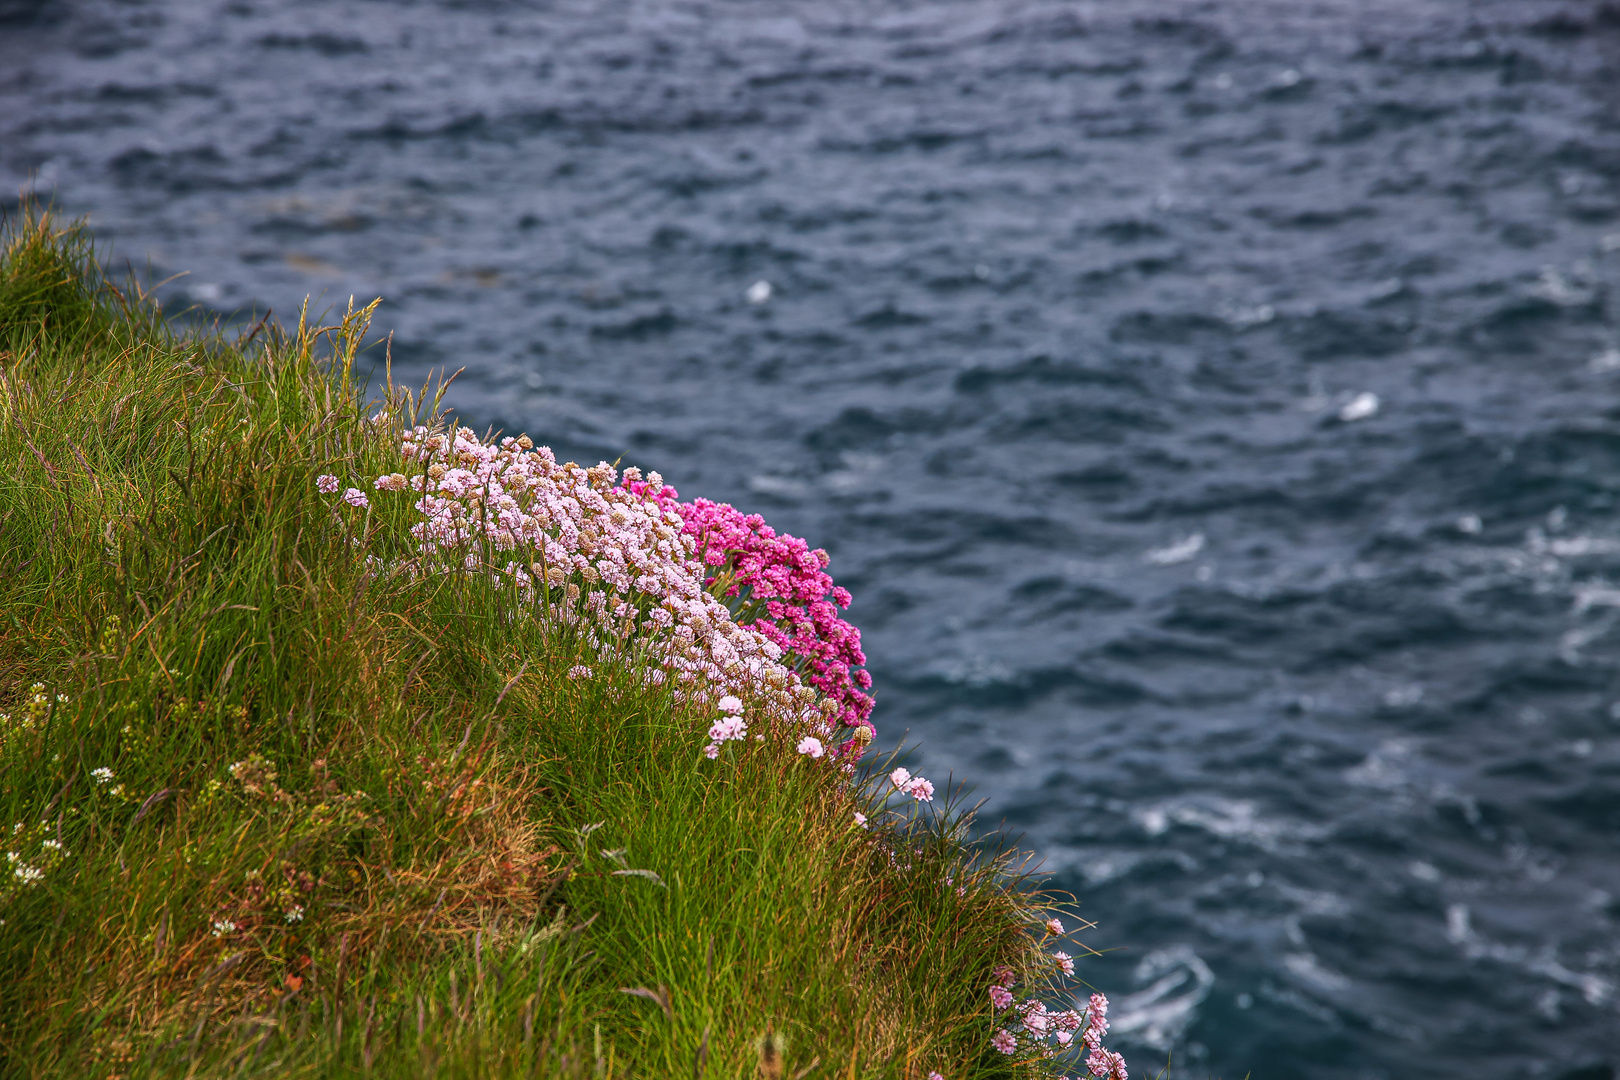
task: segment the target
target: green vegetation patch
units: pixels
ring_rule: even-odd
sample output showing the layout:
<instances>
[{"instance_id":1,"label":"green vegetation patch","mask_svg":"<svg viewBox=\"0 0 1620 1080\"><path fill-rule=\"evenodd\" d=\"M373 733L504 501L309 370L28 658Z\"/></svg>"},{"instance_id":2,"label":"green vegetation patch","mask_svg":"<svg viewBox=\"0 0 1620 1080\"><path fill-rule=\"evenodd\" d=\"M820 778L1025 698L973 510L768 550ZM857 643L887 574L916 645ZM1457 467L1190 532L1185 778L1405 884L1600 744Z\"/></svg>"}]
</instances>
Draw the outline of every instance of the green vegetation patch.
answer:
<instances>
[{"instance_id":1,"label":"green vegetation patch","mask_svg":"<svg viewBox=\"0 0 1620 1080\"><path fill-rule=\"evenodd\" d=\"M535 616L537 598L475 560L424 568L410 493L345 502L317 489L318 476L385 477L400 469L402 431L448 432L434 393L392 388L371 401L350 375L374 305L326 327L260 324L242 338L174 332L148 297L104 279L82 232L27 209L6 228L0 274L0 829L7 833L0 889L0 1063L10 1076L887 1077L1047 1076L1066 1071L1002 986L1060 1001L1051 906L1009 855L975 844L959 804L889 806L898 783L865 783L777 738L731 739L714 759L699 752L715 708L603 656L582 626Z\"/></svg>"}]
</instances>

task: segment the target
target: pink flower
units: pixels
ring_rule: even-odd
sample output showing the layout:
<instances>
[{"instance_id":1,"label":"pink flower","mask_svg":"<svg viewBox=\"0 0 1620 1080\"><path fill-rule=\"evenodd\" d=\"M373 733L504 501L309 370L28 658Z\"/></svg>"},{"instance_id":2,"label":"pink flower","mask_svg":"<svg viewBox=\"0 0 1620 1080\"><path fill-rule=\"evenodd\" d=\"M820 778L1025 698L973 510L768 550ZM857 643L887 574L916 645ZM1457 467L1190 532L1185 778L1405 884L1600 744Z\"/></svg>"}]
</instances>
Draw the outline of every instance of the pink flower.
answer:
<instances>
[{"instance_id":1,"label":"pink flower","mask_svg":"<svg viewBox=\"0 0 1620 1080\"><path fill-rule=\"evenodd\" d=\"M374 482L374 487L378 490L383 491L396 492L404 490L406 485L406 478L403 474L395 473L378 477Z\"/></svg>"},{"instance_id":2,"label":"pink flower","mask_svg":"<svg viewBox=\"0 0 1620 1080\"><path fill-rule=\"evenodd\" d=\"M332 494L337 492L340 486L339 482L335 476L328 474L322 474L315 479L316 487L319 492L325 494Z\"/></svg>"},{"instance_id":3,"label":"pink flower","mask_svg":"<svg viewBox=\"0 0 1620 1080\"><path fill-rule=\"evenodd\" d=\"M721 712L740 713L743 709L743 703L737 696L727 694L721 697L718 707Z\"/></svg>"},{"instance_id":4,"label":"pink flower","mask_svg":"<svg viewBox=\"0 0 1620 1080\"><path fill-rule=\"evenodd\" d=\"M1001 986L992 986L989 992L994 1008L998 1010L1007 1008L1012 1003L1012 996L1008 990Z\"/></svg>"},{"instance_id":5,"label":"pink flower","mask_svg":"<svg viewBox=\"0 0 1620 1080\"><path fill-rule=\"evenodd\" d=\"M1067 1047L1073 1039L1073 1033L1066 1030L1059 1030L1055 1036L1056 1040L1060 1046Z\"/></svg>"},{"instance_id":6,"label":"pink flower","mask_svg":"<svg viewBox=\"0 0 1620 1080\"><path fill-rule=\"evenodd\" d=\"M758 514L745 514L731 506L702 499L681 503L677 492L650 473L645 482L626 471L623 489L679 516L683 535L696 541L698 557L716 574L704 583L712 586L725 571L731 574L727 600L749 593L736 619L763 634L784 650L808 661L806 681L840 706L835 720L845 727L865 726L873 705L870 676L865 670L859 630L837 615L852 600L848 591L835 585L825 570L830 561L825 550L810 549L804 540L774 531ZM865 744L847 744L839 751L859 756Z\"/></svg>"},{"instance_id":7,"label":"pink flower","mask_svg":"<svg viewBox=\"0 0 1620 1080\"><path fill-rule=\"evenodd\" d=\"M907 769L901 767L892 771L889 777L891 784L898 789L905 790L911 779L911 775Z\"/></svg>"},{"instance_id":8,"label":"pink flower","mask_svg":"<svg viewBox=\"0 0 1620 1080\"><path fill-rule=\"evenodd\" d=\"M936 1071L931 1071L927 1076L926 1080L944 1080L944 1077Z\"/></svg>"},{"instance_id":9,"label":"pink flower","mask_svg":"<svg viewBox=\"0 0 1620 1080\"><path fill-rule=\"evenodd\" d=\"M709 737L716 742L744 739L747 734L747 724L739 717L731 716L722 718L714 723L709 730Z\"/></svg>"},{"instance_id":10,"label":"pink flower","mask_svg":"<svg viewBox=\"0 0 1620 1080\"><path fill-rule=\"evenodd\" d=\"M1093 993L1090 998L1085 1018L1086 1029L1083 1038L1087 1045L1096 1050L1101 1049L1101 1040L1108 1033L1109 1023L1106 1017L1108 1006L1107 998L1099 993Z\"/></svg>"},{"instance_id":11,"label":"pink flower","mask_svg":"<svg viewBox=\"0 0 1620 1080\"><path fill-rule=\"evenodd\" d=\"M1048 1019L1046 1009L1043 1003L1037 1000L1031 1000L1025 1002L1020 1008L1024 1027L1031 1035L1039 1038L1046 1034L1048 1027Z\"/></svg>"},{"instance_id":12,"label":"pink flower","mask_svg":"<svg viewBox=\"0 0 1620 1080\"><path fill-rule=\"evenodd\" d=\"M1124 1058L1118 1053L1101 1049L1094 1049L1087 1058L1086 1065L1094 1076L1108 1080L1129 1080Z\"/></svg>"},{"instance_id":13,"label":"pink flower","mask_svg":"<svg viewBox=\"0 0 1620 1080\"><path fill-rule=\"evenodd\" d=\"M1055 918L1051 918L1044 923L1047 934L1055 936L1063 934L1064 930L1063 925L1059 919Z\"/></svg>"},{"instance_id":14,"label":"pink flower","mask_svg":"<svg viewBox=\"0 0 1620 1080\"><path fill-rule=\"evenodd\" d=\"M932 783L921 777L915 777L905 787L905 791L919 801L932 801L935 789Z\"/></svg>"},{"instance_id":15,"label":"pink flower","mask_svg":"<svg viewBox=\"0 0 1620 1080\"><path fill-rule=\"evenodd\" d=\"M992 1037L991 1042L994 1048L1004 1054L1013 1054L1016 1050L1016 1039L1012 1032L1004 1029L998 1029Z\"/></svg>"},{"instance_id":16,"label":"pink flower","mask_svg":"<svg viewBox=\"0 0 1620 1080\"><path fill-rule=\"evenodd\" d=\"M1015 985L1015 978L1013 970L1008 966L1000 966L993 971L992 979L996 985L1004 987L1010 987Z\"/></svg>"},{"instance_id":17,"label":"pink flower","mask_svg":"<svg viewBox=\"0 0 1620 1080\"><path fill-rule=\"evenodd\" d=\"M712 760L718 756L719 750L719 744L712 742L704 747L703 752L706 757Z\"/></svg>"},{"instance_id":18,"label":"pink flower","mask_svg":"<svg viewBox=\"0 0 1620 1080\"><path fill-rule=\"evenodd\" d=\"M1067 954L1061 951L1054 954L1054 958L1057 960L1059 969L1063 972L1064 975L1071 976L1074 974L1074 964L1072 958Z\"/></svg>"},{"instance_id":19,"label":"pink flower","mask_svg":"<svg viewBox=\"0 0 1620 1080\"><path fill-rule=\"evenodd\" d=\"M798 742L797 749L798 753L810 756L813 759L820 759L824 753L824 747L820 740L814 737L806 736Z\"/></svg>"},{"instance_id":20,"label":"pink flower","mask_svg":"<svg viewBox=\"0 0 1620 1080\"><path fill-rule=\"evenodd\" d=\"M868 821L867 816L859 812L855 812L853 816L856 825L864 829L868 828Z\"/></svg>"},{"instance_id":21,"label":"pink flower","mask_svg":"<svg viewBox=\"0 0 1620 1080\"><path fill-rule=\"evenodd\" d=\"M568 678L578 680L592 678L593 674L592 670L589 666L583 665L574 665L567 672Z\"/></svg>"},{"instance_id":22,"label":"pink flower","mask_svg":"<svg viewBox=\"0 0 1620 1080\"><path fill-rule=\"evenodd\" d=\"M366 494L358 488L349 488L342 495L343 501L357 508L368 508L369 500Z\"/></svg>"}]
</instances>

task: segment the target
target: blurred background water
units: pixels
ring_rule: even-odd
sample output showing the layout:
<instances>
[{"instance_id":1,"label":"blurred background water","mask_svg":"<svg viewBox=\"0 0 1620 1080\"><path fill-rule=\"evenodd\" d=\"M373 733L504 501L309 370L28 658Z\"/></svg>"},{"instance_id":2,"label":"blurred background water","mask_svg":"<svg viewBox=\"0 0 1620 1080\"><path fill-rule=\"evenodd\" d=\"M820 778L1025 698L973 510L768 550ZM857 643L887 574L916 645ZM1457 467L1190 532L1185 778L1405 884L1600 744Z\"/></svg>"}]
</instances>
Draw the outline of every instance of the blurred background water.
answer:
<instances>
[{"instance_id":1,"label":"blurred background water","mask_svg":"<svg viewBox=\"0 0 1620 1080\"><path fill-rule=\"evenodd\" d=\"M302 297L384 296L398 375L465 366L451 399L471 423L526 430L571 456L657 467L686 494L729 500L829 549L872 658L882 735L920 739L919 768L972 783L1098 921L1085 974L1115 999L1119 1041L1143 1076L1174 1054L1174 1077L1607 1077L1620 1065L1620 400L1620 6L1567 0L1123 0L1114 3L645 0L209 0L0 0L0 189L33 186L158 280L169 311L294 313Z\"/></svg>"}]
</instances>

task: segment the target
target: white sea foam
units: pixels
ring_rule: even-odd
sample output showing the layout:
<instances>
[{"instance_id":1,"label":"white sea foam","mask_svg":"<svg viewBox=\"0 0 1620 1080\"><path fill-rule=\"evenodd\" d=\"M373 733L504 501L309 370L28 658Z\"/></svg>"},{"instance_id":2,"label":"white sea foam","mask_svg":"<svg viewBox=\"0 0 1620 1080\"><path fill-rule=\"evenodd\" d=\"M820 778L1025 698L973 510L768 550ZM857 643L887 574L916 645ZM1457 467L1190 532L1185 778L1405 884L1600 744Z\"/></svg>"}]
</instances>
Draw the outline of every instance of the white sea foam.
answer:
<instances>
[{"instance_id":1,"label":"white sea foam","mask_svg":"<svg viewBox=\"0 0 1620 1080\"><path fill-rule=\"evenodd\" d=\"M1206 998L1215 981L1214 973L1189 945L1179 945L1149 953L1137 966L1132 978L1138 985L1149 984L1143 989L1114 1001L1111 1019L1113 1033L1162 1051L1172 1048L1196 1018L1198 1005Z\"/></svg>"},{"instance_id":2,"label":"white sea foam","mask_svg":"<svg viewBox=\"0 0 1620 1080\"><path fill-rule=\"evenodd\" d=\"M1338 416L1341 421L1347 423L1371 417L1379 411L1380 403L1378 396L1371 392L1361 392L1340 408Z\"/></svg>"},{"instance_id":3,"label":"white sea foam","mask_svg":"<svg viewBox=\"0 0 1620 1080\"><path fill-rule=\"evenodd\" d=\"M1182 540L1167 546L1150 550L1143 555L1144 561L1156 565L1166 566L1180 564L1191 560L1204 548L1206 540L1203 533L1195 533Z\"/></svg>"}]
</instances>

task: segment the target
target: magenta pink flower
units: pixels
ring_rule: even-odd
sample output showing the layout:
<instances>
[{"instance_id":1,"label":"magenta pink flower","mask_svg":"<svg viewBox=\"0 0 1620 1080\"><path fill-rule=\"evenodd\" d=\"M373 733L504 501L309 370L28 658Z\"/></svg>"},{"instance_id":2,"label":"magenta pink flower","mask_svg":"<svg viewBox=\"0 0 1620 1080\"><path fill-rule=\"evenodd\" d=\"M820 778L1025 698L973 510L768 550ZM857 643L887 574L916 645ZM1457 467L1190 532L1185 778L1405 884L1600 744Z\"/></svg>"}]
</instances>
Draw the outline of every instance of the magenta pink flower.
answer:
<instances>
[{"instance_id":1,"label":"magenta pink flower","mask_svg":"<svg viewBox=\"0 0 1620 1080\"><path fill-rule=\"evenodd\" d=\"M1016 1051L1016 1039L1013 1033L1005 1029L998 1029L992 1037L991 1042L994 1048L1004 1054L1011 1055Z\"/></svg>"},{"instance_id":2,"label":"magenta pink flower","mask_svg":"<svg viewBox=\"0 0 1620 1080\"><path fill-rule=\"evenodd\" d=\"M708 758L712 760L718 756L719 751L719 747L718 743L711 742L703 748L703 754Z\"/></svg>"},{"instance_id":3,"label":"magenta pink flower","mask_svg":"<svg viewBox=\"0 0 1620 1080\"><path fill-rule=\"evenodd\" d=\"M1010 992L1002 986L992 986L989 991L994 1008L998 1010L1007 1008L1013 1000Z\"/></svg>"},{"instance_id":4,"label":"magenta pink flower","mask_svg":"<svg viewBox=\"0 0 1620 1080\"><path fill-rule=\"evenodd\" d=\"M349 488L342 495L343 501L354 507L363 509L369 507L369 500L366 494L358 488Z\"/></svg>"},{"instance_id":5,"label":"magenta pink flower","mask_svg":"<svg viewBox=\"0 0 1620 1080\"><path fill-rule=\"evenodd\" d=\"M800 538L775 532L758 514L746 515L729 505L698 499L682 504L674 488L627 475L623 486L680 515L684 533L697 540L699 556L713 574L704 584L721 587L738 623L752 626L781 648L807 662L806 681L827 695L838 706L834 720L846 727L869 727L871 677L865 670L859 630L837 615L851 603L851 596L824 571L830 560L825 550L811 548ZM836 752L859 757L865 743L848 741Z\"/></svg>"},{"instance_id":6,"label":"magenta pink flower","mask_svg":"<svg viewBox=\"0 0 1620 1080\"><path fill-rule=\"evenodd\" d=\"M1072 958L1067 954L1061 951L1054 954L1054 959L1057 960L1059 969L1067 976L1072 976L1074 973L1074 964Z\"/></svg>"},{"instance_id":7,"label":"magenta pink flower","mask_svg":"<svg viewBox=\"0 0 1620 1080\"><path fill-rule=\"evenodd\" d=\"M994 970L992 977L996 985L1009 988L1015 984L1015 978L1013 970L1008 966L1000 966Z\"/></svg>"},{"instance_id":8,"label":"magenta pink flower","mask_svg":"<svg viewBox=\"0 0 1620 1080\"><path fill-rule=\"evenodd\" d=\"M340 484L335 476L328 474L322 474L315 479L316 487L319 492L325 494L334 494L339 490Z\"/></svg>"},{"instance_id":9,"label":"magenta pink flower","mask_svg":"<svg viewBox=\"0 0 1620 1080\"><path fill-rule=\"evenodd\" d=\"M1048 934L1054 936L1063 934L1064 930L1063 925L1060 920L1054 917L1046 921L1045 928Z\"/></svg>"}]
</instances>

